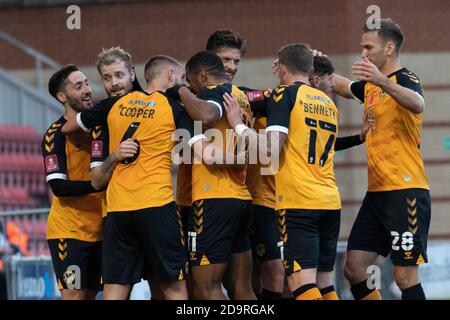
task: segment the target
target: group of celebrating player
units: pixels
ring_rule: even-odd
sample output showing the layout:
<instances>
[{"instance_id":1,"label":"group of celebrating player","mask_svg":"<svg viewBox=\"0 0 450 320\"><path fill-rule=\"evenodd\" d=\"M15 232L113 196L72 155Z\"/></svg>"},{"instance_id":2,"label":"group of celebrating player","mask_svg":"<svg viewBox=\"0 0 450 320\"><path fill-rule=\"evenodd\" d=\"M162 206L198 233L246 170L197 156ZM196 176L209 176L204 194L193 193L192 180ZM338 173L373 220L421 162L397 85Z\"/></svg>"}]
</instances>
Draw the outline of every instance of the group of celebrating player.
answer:
<instances>
[{"instance_id":1,"label":"group of celebrating player","mask_svg":"<svg viewBox=\"0 0 450 320\"><path fill-rule=\"evenodd\" d=\"M149 281L153 299L234 299L238 300L294 298L298 300L324 299L338 300L333 275L340 224L341 202L333 168L334 152L366 143L368 166L368 190L349 237L345 273L355 299L382 299L379 291L367 283L367 269L378 256L391 254L395 279L404 299L426 299L418 275L418 265L427 262L426 248L430 216L429 188L419 147L424 101L419 78L399 64L399 52L404 38L399 26L389 19L380 19L380 29L362 29L362 60L353 64L356 83L335 74L330 59L305 44L293 43L282 46L272 67L279 80L279 87L267 90L256 90L232 84L240 61L246 50L246 41L238 34L228 29L215 31L207 40L206 49L195 54L187 62L185 68L174 58L164 55L152 56L145 65L146 88L142 89L137 80L130 54L118 47L103 50L97 57L97 67L109 97L94 105L88 80L75 65L68 65L54 73L49 81L49 93L66 107L64 115L50 126L42 141L46 178L54 194L48 225L47 236L56 275L63 299L93 299L103 286L103 299L128 299L132 286L143 278ZM338 109L333 101L333 94L358 99L365 105L361 134L338 138ZM175 202L172 177L174 147L177 143L180 148Z\"/></svg>"}]
</instances>

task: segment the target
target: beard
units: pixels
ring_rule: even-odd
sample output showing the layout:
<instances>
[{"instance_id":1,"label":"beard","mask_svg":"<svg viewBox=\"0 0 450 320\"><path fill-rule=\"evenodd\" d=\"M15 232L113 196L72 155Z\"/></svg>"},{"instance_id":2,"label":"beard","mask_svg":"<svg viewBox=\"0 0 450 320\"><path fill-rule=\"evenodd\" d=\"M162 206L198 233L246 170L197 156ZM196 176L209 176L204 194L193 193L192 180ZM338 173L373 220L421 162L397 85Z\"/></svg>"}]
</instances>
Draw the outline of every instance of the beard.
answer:
<instances>
[{"instance_id":1,"label":"beard","mask_svg":"<svg viewBox=\"0 0 450 320\"><path fill-rule=\"evenodd\" d=\"M133 90L133 83L131 82L131 78L127 81L125 85L120 84L113 87L111 89L108 93L107 91L108 96L113 96L124 95Z\"/></svg>"},{"instance_id":2,"label":"beard","mask_svg":"<svg viewBox=\"0 0 450 320\"><path fill-rule=\"evenodd\" d=\"M78 112L80 112L86 109L89 109L93 104L91 95L87 96L86 96L78 98L75 99L69 96L67 96L67 101L70 107L77 111ZM88 97L91 99L90 102L84 101L82 100Z\"/></svg>"},{"instance_id":3,"label":"beard","mask_svg":"<svg viewBox=\"0 0 450 320\"><path fill-rule=\"evenodd\" d=\"M122 95L126 93L126 89L122 86L118 86L116 87L111 89L111 91L107 92L108 96L115 96Z\"/></svg>"},{"instance_id":4,"label":"beard","mask_svg":"<svg viewBox=\"0 0 450 320\"><path fill-rule=\"evenodd\" d=\"M237 72L234 72L230 70L225 70L225 75L228 81L231 82L233 81L231 80L233 80L236 73Z\"/></svg>"}]
</instances>

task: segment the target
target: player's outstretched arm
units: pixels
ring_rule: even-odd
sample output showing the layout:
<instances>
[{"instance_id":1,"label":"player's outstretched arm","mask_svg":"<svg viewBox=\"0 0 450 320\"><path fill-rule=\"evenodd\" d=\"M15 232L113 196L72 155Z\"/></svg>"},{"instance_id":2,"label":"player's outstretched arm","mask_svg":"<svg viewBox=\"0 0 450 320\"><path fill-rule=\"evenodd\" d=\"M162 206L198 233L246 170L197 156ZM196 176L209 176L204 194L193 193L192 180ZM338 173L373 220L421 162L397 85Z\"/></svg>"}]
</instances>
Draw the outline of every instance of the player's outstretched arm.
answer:
<instances>
[{"instance_id":1,"label":"player's outstretched arm","mask_svg":"<svg viewBox=\"0 0 450 320\"><path fill-rule=\"evenodd\" d=\"M186 86L183 85L170 88L165 92L168 96L181 101L192 120L197 121L202 121L203 126L206 128L210 128L214 126L220 118L220 114L219 110L216 106L209 102L201 99L195 96Z\"/></svg>"},{"instance_id":2,"label":"player's outstretched arm","mask_svg":"<svg viewBox=\"0 0 450 320\"><path fill-rule=\"evenodd\" d=\"M362 61L355 62L352 67L352 72L359 80L366 81L378 86L395 100L398 104L412 112L417 114L423 112L425 106L425 102L422 96L413 90L395 83L392 81L379 70L376 65L364 57Z\"/></svg>"},{"instance_id":3,"label":"player's outstretched arm","mask_svg":"<svg viewBox=\"0 0 450 320\"><path fill-rule=\"evenodd\" d=\"M349 79L345 77L341 76L337 74L334 74L334 79L335 85L333 89L333 92L341 96L350 99L354 98L350 91L349 87L352 81ZM327 55L316 49L313 49L313 56L316 57L316 56L320 57L322 56L327 57Z\"/></svg>"},{"instance_id":4,"label":"player's outstretched arm","mask_svg":"<svg viewBox=\"0 0 450 320\"><path fill-rule=\"evenodd\" d=\"M345 77L341 76L337 74L334 74L334 79L335 85L333 88L333 92L343 97L351 99L353 98L353 96L350 91L349 87L351 83L351 80Z\"/></svg>"}]
</instances>

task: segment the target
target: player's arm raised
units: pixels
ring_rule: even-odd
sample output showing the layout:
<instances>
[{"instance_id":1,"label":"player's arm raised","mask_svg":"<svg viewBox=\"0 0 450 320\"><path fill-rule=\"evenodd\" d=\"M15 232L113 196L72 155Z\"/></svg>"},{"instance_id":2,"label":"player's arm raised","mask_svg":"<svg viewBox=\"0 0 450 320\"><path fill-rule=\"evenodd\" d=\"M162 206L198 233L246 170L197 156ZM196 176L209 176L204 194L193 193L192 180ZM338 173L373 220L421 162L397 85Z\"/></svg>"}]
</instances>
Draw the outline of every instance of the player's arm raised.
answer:
<instances>
[{"instance_id":1,"label":"player's arm raised","mask_svg":"<svg viewBox=\"0 0 450 320\"><path fill-rule=\"evenodd\" d=\"M362 61L355 62L352 67L352 73L360 80L370 82L375 85L378 86L395 100L398 104L412 112L417 114L423 112L425 106L425 102L422 96L414 90L395 83L383 74L381 72L377 67L377 66L364 57Z\"/></svg>"},{"instance_id":2,"label":"player's arm raised","mask_svg":"<svg viewBox=\"0 0 450 320\"><path fill-rule=\"evenodd\" d=\"M333 88L333 92L343 97L351 99L353 96L351 93L350 88L351 80L345 77L341 76L337 74L334 74L334 81L335 85Z\"/></svg>"},{"instance_id":3,"label":"player's arm raised","mask_svg":"<svg viewBox=\"0 0 450 320\"><path fill-rule=\"evenodd\" d=\"M201 99L196 96L184 85L182 85L169 88L165 93L176 100L180 100L183 104L187 112L191 118L195 121L202 121L203 127L208 128L213 127L221 117L219 109L215 105L210 102Z\"/></svg>"}]
</instances>

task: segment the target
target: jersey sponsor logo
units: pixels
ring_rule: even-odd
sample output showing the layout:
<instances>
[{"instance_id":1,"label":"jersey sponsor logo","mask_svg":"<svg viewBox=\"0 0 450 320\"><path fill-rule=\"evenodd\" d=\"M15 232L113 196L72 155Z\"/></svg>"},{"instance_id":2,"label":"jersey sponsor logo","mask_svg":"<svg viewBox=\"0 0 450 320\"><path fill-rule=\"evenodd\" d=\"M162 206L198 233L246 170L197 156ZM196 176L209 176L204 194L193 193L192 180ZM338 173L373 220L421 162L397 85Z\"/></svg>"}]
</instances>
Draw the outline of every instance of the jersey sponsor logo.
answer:
<instances>
[{"instance_id":1,"label":"jersey sponsor logo","mask_svg":"<svg viewBox=\"0 0 450 320\"><path fill-rule=\"evenodd\" d=\"M319 120L319 124L320 128L321 128L328 131L335 132L337 131L337 126L335 124Z\"/></svg>"},{"instance_id":2,"label":"jersey sponsor logo","mask_svg":"<svg viewBox=\"0 0 450 320\"><path fill-rule=\"evenodd\" d=\"M326 104L330 104L330 99L326 98L327 97L317 95L313 95L307 94L306 97L307 100L315 100L320 101Z\"/></svg>"},{"instance_id":3,"label":"jersey sponsor logo","mask_svg":"<svg viewBox=\"0 0 450 320\"><path fill-rule=\"evenodd\" d=\"M137 99L135 100L129 100L128 103L130 105L139 105L144 107L154 107L156 103L154 102L156 101L149 101L149 102Z\"/></svg>"},{"instance_id":4,"label":"jersey sponsor logo","mask_svg":"<svg viewBox=\"0 0 450 320\"><path fill-rule=\"evenodd\" d=\"M93 157L102 157L103 153L103 141L94 140L93 142L92 140L91 155Z\"/></svg>"},{"instance_id":5,"label":"jersey sponsor logo","mask_svg":"<svg viewBox=\"0 0 450 320\"><path fill-rule=\"evenodd\" d=\"M54 172L59 170L58 160L56 155L49 155L45 157L45 168L47 173Z\"/></svg>"}]
</instances>

